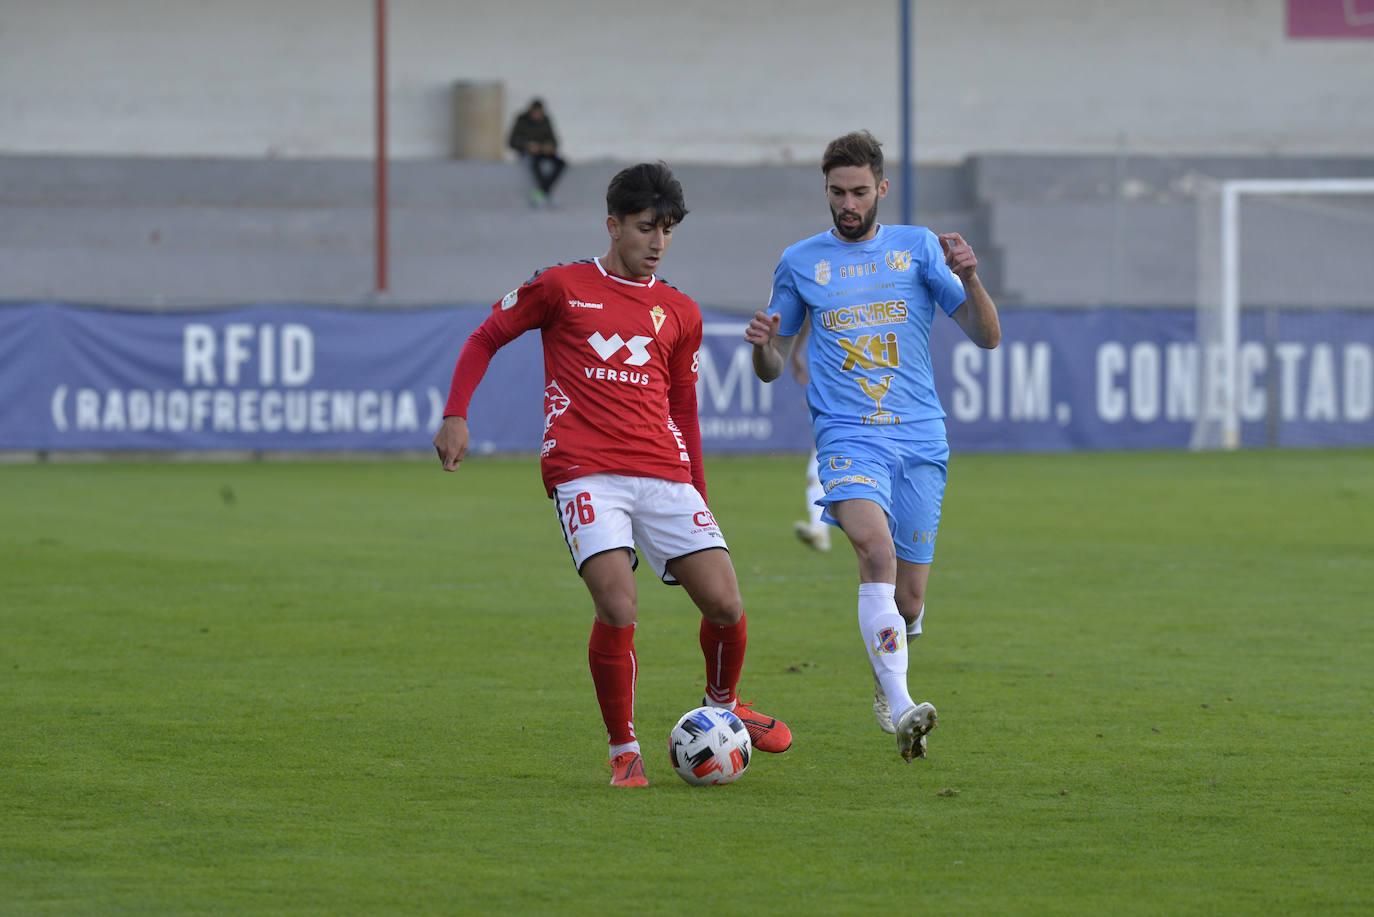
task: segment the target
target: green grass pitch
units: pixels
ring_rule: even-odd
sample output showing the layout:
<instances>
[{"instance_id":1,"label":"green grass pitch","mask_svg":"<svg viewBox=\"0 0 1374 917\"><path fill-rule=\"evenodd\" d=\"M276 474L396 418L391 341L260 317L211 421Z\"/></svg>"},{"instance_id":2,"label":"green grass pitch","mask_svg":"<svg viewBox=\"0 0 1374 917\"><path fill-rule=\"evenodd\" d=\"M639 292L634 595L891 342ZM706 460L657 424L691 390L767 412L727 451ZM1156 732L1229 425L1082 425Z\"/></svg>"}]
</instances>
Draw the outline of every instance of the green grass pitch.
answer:
<instances>
[{"instance_id":1,"label":"green grass pitch","mask_svg":"<svg viewBox=\"0 0 1374 917\"><path fill-rule=\"evenodd\" d=\"M802 456L707 458L713 508L732 547L751 627L742 694L790 723L797 738L785 756L756 755L747 774L729 788L689 788L668 766L665 736L679 715L699 702L704 674L689 601L640 570L638 724L651 786L644 792L608 788L604 736L585 663L591 611L530 458L473 458L452 476L424 461L8 465L0 478L0 914L832 914L1371 914L1374 898L1374 452L954 456L924 636L913 649L912 692L941 710L927 760L904 764L871 718L871 681L855 623L855 559L842 536L828 555L809 552L790 533L802 510Z\"/></svg>"}]
</instances>

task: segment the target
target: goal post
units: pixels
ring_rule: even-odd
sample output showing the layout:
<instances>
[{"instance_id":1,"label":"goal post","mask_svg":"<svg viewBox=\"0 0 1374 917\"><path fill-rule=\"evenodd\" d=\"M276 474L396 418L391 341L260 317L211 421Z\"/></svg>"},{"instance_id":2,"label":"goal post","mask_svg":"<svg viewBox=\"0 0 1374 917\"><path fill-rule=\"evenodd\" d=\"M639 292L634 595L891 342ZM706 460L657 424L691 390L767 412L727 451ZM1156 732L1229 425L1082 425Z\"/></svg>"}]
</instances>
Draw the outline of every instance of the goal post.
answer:
<instances>
[{"instance_id":1,"label":"goal post","mask_svg":"<svg viewBox=\"0 0 1374 917\"><path fill-rule=\"evenodd\" d=\"M1274 397L1275 303L1270 297L1261 350L1244 340L1247 284L1242 283L1255 266L1244 265L1243 204L1248 201L1263 201L1287 207L1279 216L1280 230L1270 225L1264 261L1257 267L1274 277L1290 250L1294 257L1290 269L1308 286L1287 306L1374 309L1374 278L1365 282L1360 272L1371 273L1370 264L1374 264L1374 178L1238 179L1203 182L1198 193L1197 337L1199 366L1195 421L1191 439L1192 449L1237 449L1243 445L1242 420L1253 419L1253 410L1242 410L1247 402L1244 387L1258 369L1266 370L1269 397L1263 399L1269 433L1263 444L1274 445L1280 398ZM1340 292L1322 292L1320 284L1331 279L1331 271L1349 270L1352 274ZM1305 252L1314 263L1323 249L1334 248L1337 255L1326 262L1303 264ZM1315 241L1306 235L1330 236L1330 244Z\"/></svg>"}]
</instances>

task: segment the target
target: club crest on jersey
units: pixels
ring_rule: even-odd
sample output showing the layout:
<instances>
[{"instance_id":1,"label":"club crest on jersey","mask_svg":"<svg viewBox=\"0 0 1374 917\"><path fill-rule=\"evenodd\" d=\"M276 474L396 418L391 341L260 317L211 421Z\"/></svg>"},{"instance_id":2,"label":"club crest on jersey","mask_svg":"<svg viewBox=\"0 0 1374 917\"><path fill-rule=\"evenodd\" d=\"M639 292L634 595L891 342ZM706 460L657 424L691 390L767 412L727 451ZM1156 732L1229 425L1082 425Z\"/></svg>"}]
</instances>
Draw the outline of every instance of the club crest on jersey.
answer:
<instances>
[{"instance_id":1,"label":"club crest on jersey","mask_svg":"<svg viewBox=\"0 0 1374 917\"><path fill-rule=\"evenodd\" d=\"M571 403L570 399L562 390L556 381L550 381L544 392L544 405L545 409L544 430L547 435L555 420L567 410Z\"/></svg>"},{"instance_id":2,"label":"club crest on jersey","mask_svg":"<svg viewBox=\"0 0 1374 917\"><path fill-rule=\"evenodd\" d=\"M909 269L911 265L911 255L909 250L902 251L891 251L887 253L885 258L887 266L892 270L897 271L905 271Z\"/></svg>"},{"instance_id":3,"label":"club crest on jersey","mask_svg":"<svg viewBox=\"0 0 1374 917\"><path fill-rule=\"evenodd\" d=\"M818 261L814 266L814 276L816 283L823 285L828 284L831 278L831 263L827 260Z\"/></svg>"},{"instance_id":4,"label":"club crest on jersey","mask_svg":"<svg viewBox=\"0 0 1374 917\"><path fill-rule=\"evenodd\" d=\"M901 650L904 644L904 633L896 627L884 627L877 634L873 646L874 655L891 655Z\"/></svg>"},{"instance_id":5,"label":"club crest on jersey","mask_svg":"<svg viewBox=\"0 0 1374 917\"><path fill-rule=\"evenodd\" d=\"M650 311L650 315L654 325L655 334L657 334L666 318L666 313L660 305L655 305Z\"/></svg>"},{"instance_id":6,"label":"club crest on jersey","mask_svg":"<svg viewBox=\"0 0 1374 917\"><path fill-rule=\"evenodd\" d=\"M888 392L894 376L890 374L882 377L875 382L867 378L862 377L857 380L860 387L875 403L875 412L868 415L862 415L860 419L864 424L873 425L892 425L901 423L901 417L882 409L881 402Z\"/></svg>"},{"instance_id":7,"label":"club crest on jersey","mask_svg":"<svg viewBox=\"0 0 1374 917\"><path fill-rule=\"evenodd\" d=\"M502 311L508 310L517 304L518 296L518 289L511 291L502 298L500 305Z\"/></svg>"}]
</instances>

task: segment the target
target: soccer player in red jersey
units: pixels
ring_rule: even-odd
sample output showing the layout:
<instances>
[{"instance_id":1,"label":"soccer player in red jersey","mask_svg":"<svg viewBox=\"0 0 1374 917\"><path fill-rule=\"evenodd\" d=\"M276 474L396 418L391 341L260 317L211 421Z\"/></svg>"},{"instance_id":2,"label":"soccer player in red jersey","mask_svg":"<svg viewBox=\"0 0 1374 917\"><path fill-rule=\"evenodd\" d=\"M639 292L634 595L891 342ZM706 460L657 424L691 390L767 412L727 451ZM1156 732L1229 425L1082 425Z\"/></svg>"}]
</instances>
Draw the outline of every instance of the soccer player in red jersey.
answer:
<instances>
[{"instance_id":1,"label":"soccer player in red jersey","mask_svg":"<svg viewBox=\"0 0 1374 917\"><path fill-rule=\"evenodd\" d=\"M613 178L607 190L609 249L602 257L545 269L503 298L465 343L457 361L443 422L433 441L445 471L456 471L469 446L468 403L496 351L528 330L540 329L545 363L544 420L541 467L544 486L556 503L565 539L596 610L589 643L589 667L610 743L612 786L648 785L632 719L637 665L633 640L637 622L636 547L664 583L683 586L703 616L698 637L706 662L705 703L733 710L746 724L755 748L767 752L785 752L792 740L787 725L738 701L737 689L746 648L746 624L737 579L721 532L707 505L696 399L697 355L702 339L702 317L695 301L655 276L675 228L687 213L680 184L664 163L644 163L624 169Z\"/></svg>"}]
</instances>

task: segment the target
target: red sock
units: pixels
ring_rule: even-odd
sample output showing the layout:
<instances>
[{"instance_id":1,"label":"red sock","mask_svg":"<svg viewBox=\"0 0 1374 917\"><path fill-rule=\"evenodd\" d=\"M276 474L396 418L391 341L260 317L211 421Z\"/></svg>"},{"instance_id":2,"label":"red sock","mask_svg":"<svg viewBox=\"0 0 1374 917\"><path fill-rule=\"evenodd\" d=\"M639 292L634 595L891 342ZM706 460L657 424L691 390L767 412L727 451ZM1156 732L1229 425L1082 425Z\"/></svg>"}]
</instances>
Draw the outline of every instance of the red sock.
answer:
<instances>
[{"instance_id":1,"label":"red sock","mask_svg":"<svg viewBox=\"0 0 1374 917\"><path fill-rule=\"evenodd\" d=\"M594 620L588 651L589 665L598 701L611 745L627 744L636 740L632 719L637 665L633 643L635 625L616 627Z\"/></svg>"},{"instance_id":2,"label":"red sock","mask_svg":"<svg viewBox=\"0 0 1374 917\"><path fill-rule=\"evenodd\" d=\"M735 625L718 626L702 620L699 633L700 644L706 661L707 700L712 703L729 706L736 698L736 690L742 671L747 641L746 621L743 615Z\"/></svg>"}]
</instances>

